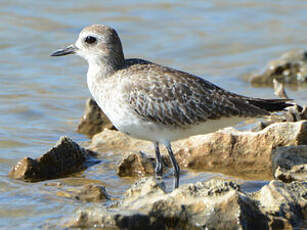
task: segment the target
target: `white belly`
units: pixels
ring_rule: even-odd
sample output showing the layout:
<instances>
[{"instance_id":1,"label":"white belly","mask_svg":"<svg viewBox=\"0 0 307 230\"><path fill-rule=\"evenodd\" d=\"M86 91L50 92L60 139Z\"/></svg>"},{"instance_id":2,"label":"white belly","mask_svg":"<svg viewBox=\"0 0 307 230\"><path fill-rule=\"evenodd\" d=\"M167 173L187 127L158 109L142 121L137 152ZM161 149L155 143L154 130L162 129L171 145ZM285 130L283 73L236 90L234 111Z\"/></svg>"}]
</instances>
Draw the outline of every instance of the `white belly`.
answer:
<instances>
[{"instance_id":1,"label":"white belly","mask_svg":"<svg viewBox=\"0 0 307 230\"><path fill-rule=\"evenodd\" d=\"M210 120L184 128L180 128L168 127L151 122L142 120L133 113L123 107L119 108L115 108L111 106L104 111L111 121L116 128L120 131L135 138L147 140L155 142L165 143L189 137L190 136L204 134L216 131L223 128L234 125L246 119L241 117L223 118L219 120Z\"/></svg>"},{"instance_id":2,"label":"white belly","mask_svg":"<svg viewBox=\"0 0 307 230\"><path fill-rule=\"evenodd\" d=\"M190 136L210 133L226 127L235 125L239 122L244 120L244 118L224 118L220 120L209 120L189 127L183 128L175 128L162 126L154 124L151 122L143 122L143 121L136 123L130 125L132 126L125 126L123 132L128 132L132 136L137 138L142 139L153 141L157 141L161 143L165 143L165 141L173 141L189 137Z\"/></svg>"}]
</instances>

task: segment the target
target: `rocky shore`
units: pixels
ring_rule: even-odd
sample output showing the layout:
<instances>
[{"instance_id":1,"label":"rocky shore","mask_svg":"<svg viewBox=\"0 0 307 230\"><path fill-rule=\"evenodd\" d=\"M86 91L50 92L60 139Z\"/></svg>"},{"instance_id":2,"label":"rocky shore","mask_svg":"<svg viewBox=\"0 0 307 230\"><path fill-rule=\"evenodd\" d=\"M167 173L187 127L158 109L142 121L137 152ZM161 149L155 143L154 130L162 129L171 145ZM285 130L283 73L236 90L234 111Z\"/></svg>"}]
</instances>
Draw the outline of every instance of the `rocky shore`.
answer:
<instances>
[{"instance_id":1,"label":"rocky shore","mask_svg":"<svg viewBox=\"0 0 307 230\"><path fill-rule=\"evenodd\" d=\"M96 226L102 226L107 229L138 229L142 230L157 229L269 229L292 229L292 225L299 223L302 219L306 218L307 212L307 183L299 182L294 182L287 184L280 181L273 180L258 191L254 193L250 193L242 192L239 185L230 181L216 179L205 182L200 182L193 184L186 184L181 186L171 193L166 193L163 184L157 182L151 178L144 178L139 181L130 188L125 194L124 198L111 208L102 208L92 207L85 209L80 209L73 218L66 222L66 227L86 228Z\"/></svg>"},{"instance_id":2,"label":"rocky shore","mask_svg":"<svg viewBox=\"0 0 307 230\"><path fill-rule=\"evenodd\" d=\"M183 184L177 189L169 193L164 183L154 178L155 159L152 143L135 139L117 131L92 99L88 99L84 115L78 127L79 132L92 138L86 149L67 137L61 137L54 147L37 159L27 157L18 162L9 173L10 177L28 182L34 182L60 178L82 171L98 163L108 153L121 160L111 166L120 178L132 178L130 187L120 198L108 192L108 187L98 183L91 183L68 189L57 183L51 182L51 185L59 188L56 195L79 202L93 203L64 218L63 228L143 229L292 229L307 220L307 108L303 106L295 105L286 112L271 117L267 120L261 121L257 127L248 131L239 131L233 128L226 128L209 134L190 137L173 143L174 154L183 171L196 171L217 172L242 179L265 180L264 186L256 191L245 191L237 180L217 177L209 180ZM291 83L306 80L305 72L306 53L301 51L284 55L280 60L270 64L269 70L264 73L265 77L253 76L252 84L266 84L276 78L281 82ZM165 149L161 149L165 170L172 171ZM282 96L287 97L282 86L279 91ZM295 80L289 80L291 76L296 76ZM283 80L279 75L286 76Z\"/></svg>"},{"instance_id":3,"label":"rocky shore","mask_svg":"<svg viewBox=\"0 0 307 230\"><path fill-rule=\"evenodd\" d=\"M111 201L112 205L99 207L95 206L89 206L84 209L80 208L75 214L65 220L65 227L90 228L94 226L101 226L111 229L290 229L294 226L299 225L307 216L307 121L274 123L257 132L241 131L229 128L205 135L196 136L174 143L174 151L179 163L185 170L193 169L220 172L241 177L248 175L257 179L267 180L271 178L275 178L256 192L246 192L241 189L239 184L234 181L217 178L208 181L182 185L176 190L167 194L164 184L153 179L155 163L151 143L131 138L115 130L105 129L93 137L89 150L83 148L68 138L63 138L49 151L41 157L35 160L28 158L22 160L10 171L10 176L27 181L36 181L63 177L71 173L83 170L94 162L95 157L111 150L115 155L124 153L121 160L116 167L118 176L141 178L127 190L122 199L118 200L108 193L105 187L95 184L91 184L67 191L58 192L57 195L84 202L100 202ZM163 161L166 167L170 166L168 158L164 156ZM141 148L145 152L138 152Z\"/></svg>"}]
</instances>

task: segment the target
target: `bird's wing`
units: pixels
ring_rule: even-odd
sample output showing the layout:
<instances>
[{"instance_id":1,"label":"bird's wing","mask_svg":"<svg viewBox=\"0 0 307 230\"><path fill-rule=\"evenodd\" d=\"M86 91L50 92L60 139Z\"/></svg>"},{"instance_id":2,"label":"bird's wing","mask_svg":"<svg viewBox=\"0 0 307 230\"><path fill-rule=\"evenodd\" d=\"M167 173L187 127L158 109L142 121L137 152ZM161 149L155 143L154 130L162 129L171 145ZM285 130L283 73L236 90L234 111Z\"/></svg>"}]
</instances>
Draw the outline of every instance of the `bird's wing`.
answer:
<instances>
[{"instance_id":1,"label":"bird's wing","mask_svg":"<svg viewBox=\"0 0 307 230\"><path fill-rule=\"evenodd\" d=\"M154 64L147 65L134 65L130 70L128 67L130 78L125 86L126 96L131 109L142 119L169 126L182 127L196 123L205 121L209 119L218 119L222 117L239 116L254 116L267 114L267 112L255 106L251 105L242 97L238 95L232 94L205 80L187 73Z\"/></svg>"}]
</instances>

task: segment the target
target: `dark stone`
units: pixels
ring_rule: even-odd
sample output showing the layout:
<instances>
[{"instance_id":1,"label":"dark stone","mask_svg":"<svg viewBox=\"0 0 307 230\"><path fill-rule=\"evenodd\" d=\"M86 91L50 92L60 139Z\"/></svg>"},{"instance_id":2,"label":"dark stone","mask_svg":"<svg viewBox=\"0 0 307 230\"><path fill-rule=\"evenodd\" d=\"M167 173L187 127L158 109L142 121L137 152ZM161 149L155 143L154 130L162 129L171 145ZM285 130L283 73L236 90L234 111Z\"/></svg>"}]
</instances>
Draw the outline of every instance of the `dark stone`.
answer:
<instances>
[{"instance_id":1,"label":"dark stone","mask_svg":"<svg viewBox=\"0 0 307 230\"><path fill-rule=\"evenodd\" d=\"M9 173L9 176L15 179L18 179L30 182L34 182L39 181L63 177L73 173L78 172L87 168L91 164L98 163L91 160L90 159L97 154L92 151L85 149L81 147L76 143L67 137L61 137L57 144L46 153L40 157L36 159L26 157L20 161L13 167Z\"/></svg>"},{"instance_id":2,"label":"dark stone","mask_svg":"<svg viewBox=\"0 0 307 230\"><path fill-rule=\"evenodd\" d=\"M105 128L112 129L116 129L109 120L99 107L95 101L91 98L89 98L86 102L84 114L81 119L77 129L78 132L86 135L90 137L91 137L100 132Z\"/></svg>"}]
</instances>

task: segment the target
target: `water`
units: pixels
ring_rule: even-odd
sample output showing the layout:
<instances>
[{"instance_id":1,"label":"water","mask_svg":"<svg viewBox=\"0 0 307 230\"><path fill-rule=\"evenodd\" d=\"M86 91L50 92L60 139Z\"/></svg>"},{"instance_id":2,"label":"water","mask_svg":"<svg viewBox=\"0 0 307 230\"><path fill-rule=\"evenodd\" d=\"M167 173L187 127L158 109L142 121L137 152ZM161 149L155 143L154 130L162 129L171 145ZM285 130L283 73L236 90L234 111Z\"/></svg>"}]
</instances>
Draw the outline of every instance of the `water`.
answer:
<instances>
[{"instance_id":1,"label":"water","mask_svg":"<svg viewBox=\"0 0 307 230\"><path fill-rule=\"evenodd\" d=\"M78 121L82 114L85 100L90 97L85 78L87 67L86 63L78 57L49 58L50 53L73 42L82 27L95 23L102 23L113 26L120 33L126 57L139 57L203 76L221 86L239 93L254 96L273 97L272 88L253 88L241 79L242 74L261 69L270 60L293 48L304 48L307 43L306 29L307 21L307 2L298 0L288 1L238 1L230 0L177 2L179 1L107 1L101 2L68 0L66 1L2 0L0 4L0 67L0 229L6 229L9 225L11 229L60 228L59 219L85 204L57 196L58 188L46 185L46 182L31 184L9 179L7 175L11 167L20 159L26 156L35 158L50 148L60 136L67 135L78 142L88 141L86 137L75 132ZM102 163L72 177L53 181L61 182L66 186L76 186L93 181L103 184L113 196L120 197L133 181L116 177L113 164L119 158L109 153ZM189 172L182 178L184 183L207 179L217 174ZM288 89L288 95L304 105L307 99L306 88ZM244 184L248 191L254 191L267 182L250 181Z\"/></svg>"}]
</instances>

